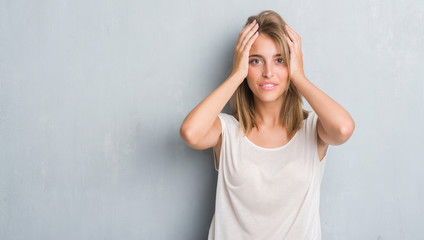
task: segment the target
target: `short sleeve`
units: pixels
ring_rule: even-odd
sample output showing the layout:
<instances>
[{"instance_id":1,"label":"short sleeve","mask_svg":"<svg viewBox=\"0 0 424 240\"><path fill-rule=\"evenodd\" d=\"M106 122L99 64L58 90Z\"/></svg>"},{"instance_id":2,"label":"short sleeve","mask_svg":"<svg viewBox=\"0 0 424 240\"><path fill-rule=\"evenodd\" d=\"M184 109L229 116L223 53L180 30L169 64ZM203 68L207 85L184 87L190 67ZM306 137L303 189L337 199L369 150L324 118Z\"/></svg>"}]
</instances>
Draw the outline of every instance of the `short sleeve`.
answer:
<instances>
[{"instance_id":1,"label":"short sleeve","mask_svg":"<svg viewBox=\"0 0 424 240\"><path fill-rule=\"evenodd\" d=\"M221 143L220 154L220 159L218 160L222 159L222 157L223 147L225 146L224 141L226 137L227 128L227 124L228 124L226 121L227 117L225 113L219 113L218 116L219 120L220 118L221 128ZM215 169L219 173L217 161L216 151L215 153L215 148L213 148L214 163ZM218 162L222 162L220 161L218 161Z\"/></svg>"},{"instance_id":2,"label":"short sleeve","mask_svg":"<svg viewBox=\"0 0 424 240\"><path fill-rule=\"evenodd\" d=\"M320 161L319 157L318 148L318 136L317 125L318 115L313 111L311 111L308 116L308 124L310 131L310 139L314 147L315 155L314 159L317 161L319 166L322 167L326 164L327 154L329 146L327 149L325 153L324 158Z\"/></svg>"}]
</instances>

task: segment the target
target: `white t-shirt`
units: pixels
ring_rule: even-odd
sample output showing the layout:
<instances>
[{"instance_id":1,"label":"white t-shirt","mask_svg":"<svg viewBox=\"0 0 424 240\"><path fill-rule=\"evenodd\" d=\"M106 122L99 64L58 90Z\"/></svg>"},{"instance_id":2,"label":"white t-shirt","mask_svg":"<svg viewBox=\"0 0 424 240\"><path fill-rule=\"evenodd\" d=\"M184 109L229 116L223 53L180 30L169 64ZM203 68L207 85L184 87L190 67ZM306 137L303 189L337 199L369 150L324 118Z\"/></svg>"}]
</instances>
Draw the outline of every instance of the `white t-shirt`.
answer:
<instances>
[{"instance_id":1,"label":"white t-shirt","mask_svg":"<svg viewBox=\"0 0 424 240\"><path fill-rule=\"evenodd\" d=\"M238 128L239 122L231 115L224 113L218 114L222 127L222 142L218 169L216 169L216 157L214 153L215 168L218 172L216 195L215 212L210 226L208 240L247 240L251 239L260 240L321 240L321 230L319 210L320 196L320 185L324 172L326 161L327 151L323 160L319 161L316 129L317 115L312 111L304 121L302 127L292 138L289 142L279 148L264 148L256 145L245 136L242 130Z\"/></svg>"}]
</instances>

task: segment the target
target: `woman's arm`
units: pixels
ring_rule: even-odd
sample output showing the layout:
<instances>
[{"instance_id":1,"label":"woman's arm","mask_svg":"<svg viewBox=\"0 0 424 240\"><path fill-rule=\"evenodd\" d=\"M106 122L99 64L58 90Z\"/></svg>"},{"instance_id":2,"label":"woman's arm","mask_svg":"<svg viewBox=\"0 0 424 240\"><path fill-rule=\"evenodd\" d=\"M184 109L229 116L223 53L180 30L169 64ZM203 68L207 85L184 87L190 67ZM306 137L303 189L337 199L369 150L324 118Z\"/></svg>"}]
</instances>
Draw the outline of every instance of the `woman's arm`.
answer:
<instances>
[{"instance_id":1,"label":"woman's arm","mask_svg":"<svg viewBox=\"0 0 424 240\"><path fill-rule=\"evenodd\" d=\"M353 133L355 126L354 122L350 115L344 108L318 88L304 76L297 76L293 81L296 87L305 98L318 116L317 127L319 137L325 143L333 145L340 145L347 141Z\"/></svg>"},{"instance_id":2,"label":"woman's arm","mask_svg":"<svg viewBox=\"0 0 424 240\"><path fill-rule=\"evenodd\" d=\"M229 77L216 89L211 93L188 114L184 120L180 128L180 135L186 143L197 148L202 148L212 147L216 144L219 144L219 137L221 133L218 129L219 125L213 124L217 121L218 115L247 75L248 71L248 57L251 46L259 34L257 31L259 25L254 21L245 26L238 36L238 40L234 52L233 70ZM211 129L215 131L208 135L208 134ZM218 126L216 127L212 129L212 126Z\"/></svg>"},{"instance_id":3,"label":"woman's arm","mask_svg":"<svg viewBox=\"0 0 424 240\"><path fill-rule=\"evenodd\" d=\"M332 145L338 145L342 144L348 140L352 134L355 128L355 124L349 113L344 108L331 98L319 89L311 82L306 77L303 70L303 64L301 46L301 37L289 27L285 26L289 37L286 36L290 50L290 61L291 67L290 71L291 79L294 84L299 91L305 98L318 116L317 127L318 135L323 142Z\"/></svg>"},{"instance_id":4,"label":"woman's arm","mask_svg":"<svg viewBox=\"0 0 424 240\"><path fill-rule=\"evenodd\" d=\"M244 78L238 74L232 74L216 89L211 93L201 102L187 115L182 124L180 128L180 134L184 141L192 145L196 145L208 132L211 128L219 114L222 110Z\"/></svg>"}]
</instances>

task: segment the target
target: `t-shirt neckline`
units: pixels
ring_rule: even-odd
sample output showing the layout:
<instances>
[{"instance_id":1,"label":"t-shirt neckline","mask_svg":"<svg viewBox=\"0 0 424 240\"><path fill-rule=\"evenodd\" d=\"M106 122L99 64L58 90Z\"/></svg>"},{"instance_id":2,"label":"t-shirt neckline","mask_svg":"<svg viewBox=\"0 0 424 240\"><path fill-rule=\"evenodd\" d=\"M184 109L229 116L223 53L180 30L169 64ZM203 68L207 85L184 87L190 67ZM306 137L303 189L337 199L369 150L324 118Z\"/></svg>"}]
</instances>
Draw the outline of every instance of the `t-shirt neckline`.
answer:
<instances>
[{"instance_id":1,"label":"t-shirt neckline","mask_svg":"<svg viewBox=\"0 0 424 240\"><path fill-rule=\"evenodd\" d=\"M262 147L257 145L247 138L247 136L243 134L243 139L244 139L252 146L258 149L266 151L275 151L284 149L288 147L294 141L298 134L299 134L300 130L298 130L292 138L285 144L279 147L273 148L268 148ZM233 115L229 114L235 121L239 124L239 122Z\"/></svg>"}]
</instances>

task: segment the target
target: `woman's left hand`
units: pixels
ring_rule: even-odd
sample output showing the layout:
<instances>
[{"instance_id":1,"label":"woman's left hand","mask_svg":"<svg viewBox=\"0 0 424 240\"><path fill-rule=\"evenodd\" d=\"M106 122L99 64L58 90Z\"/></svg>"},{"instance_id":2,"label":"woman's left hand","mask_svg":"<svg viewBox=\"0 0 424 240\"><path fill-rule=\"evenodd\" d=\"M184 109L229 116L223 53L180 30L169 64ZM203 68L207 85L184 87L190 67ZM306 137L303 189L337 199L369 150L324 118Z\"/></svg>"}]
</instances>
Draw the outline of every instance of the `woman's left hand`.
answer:
<instances>
[{"instance_id":1,"label":"woman's left hand","mask_svg":"<svg viewBox=\"0 0 424 240\"><path fill-rule=\"evenodd\" d=\"M291 80L294 80L300 77L305 76L303 69L303 56L301 46L301 37L292 29L287 25L285 25L287 33L288 31L289 36L285 36L289 46L290 52L290 72Z\"/></svg>"}]
</instances>

